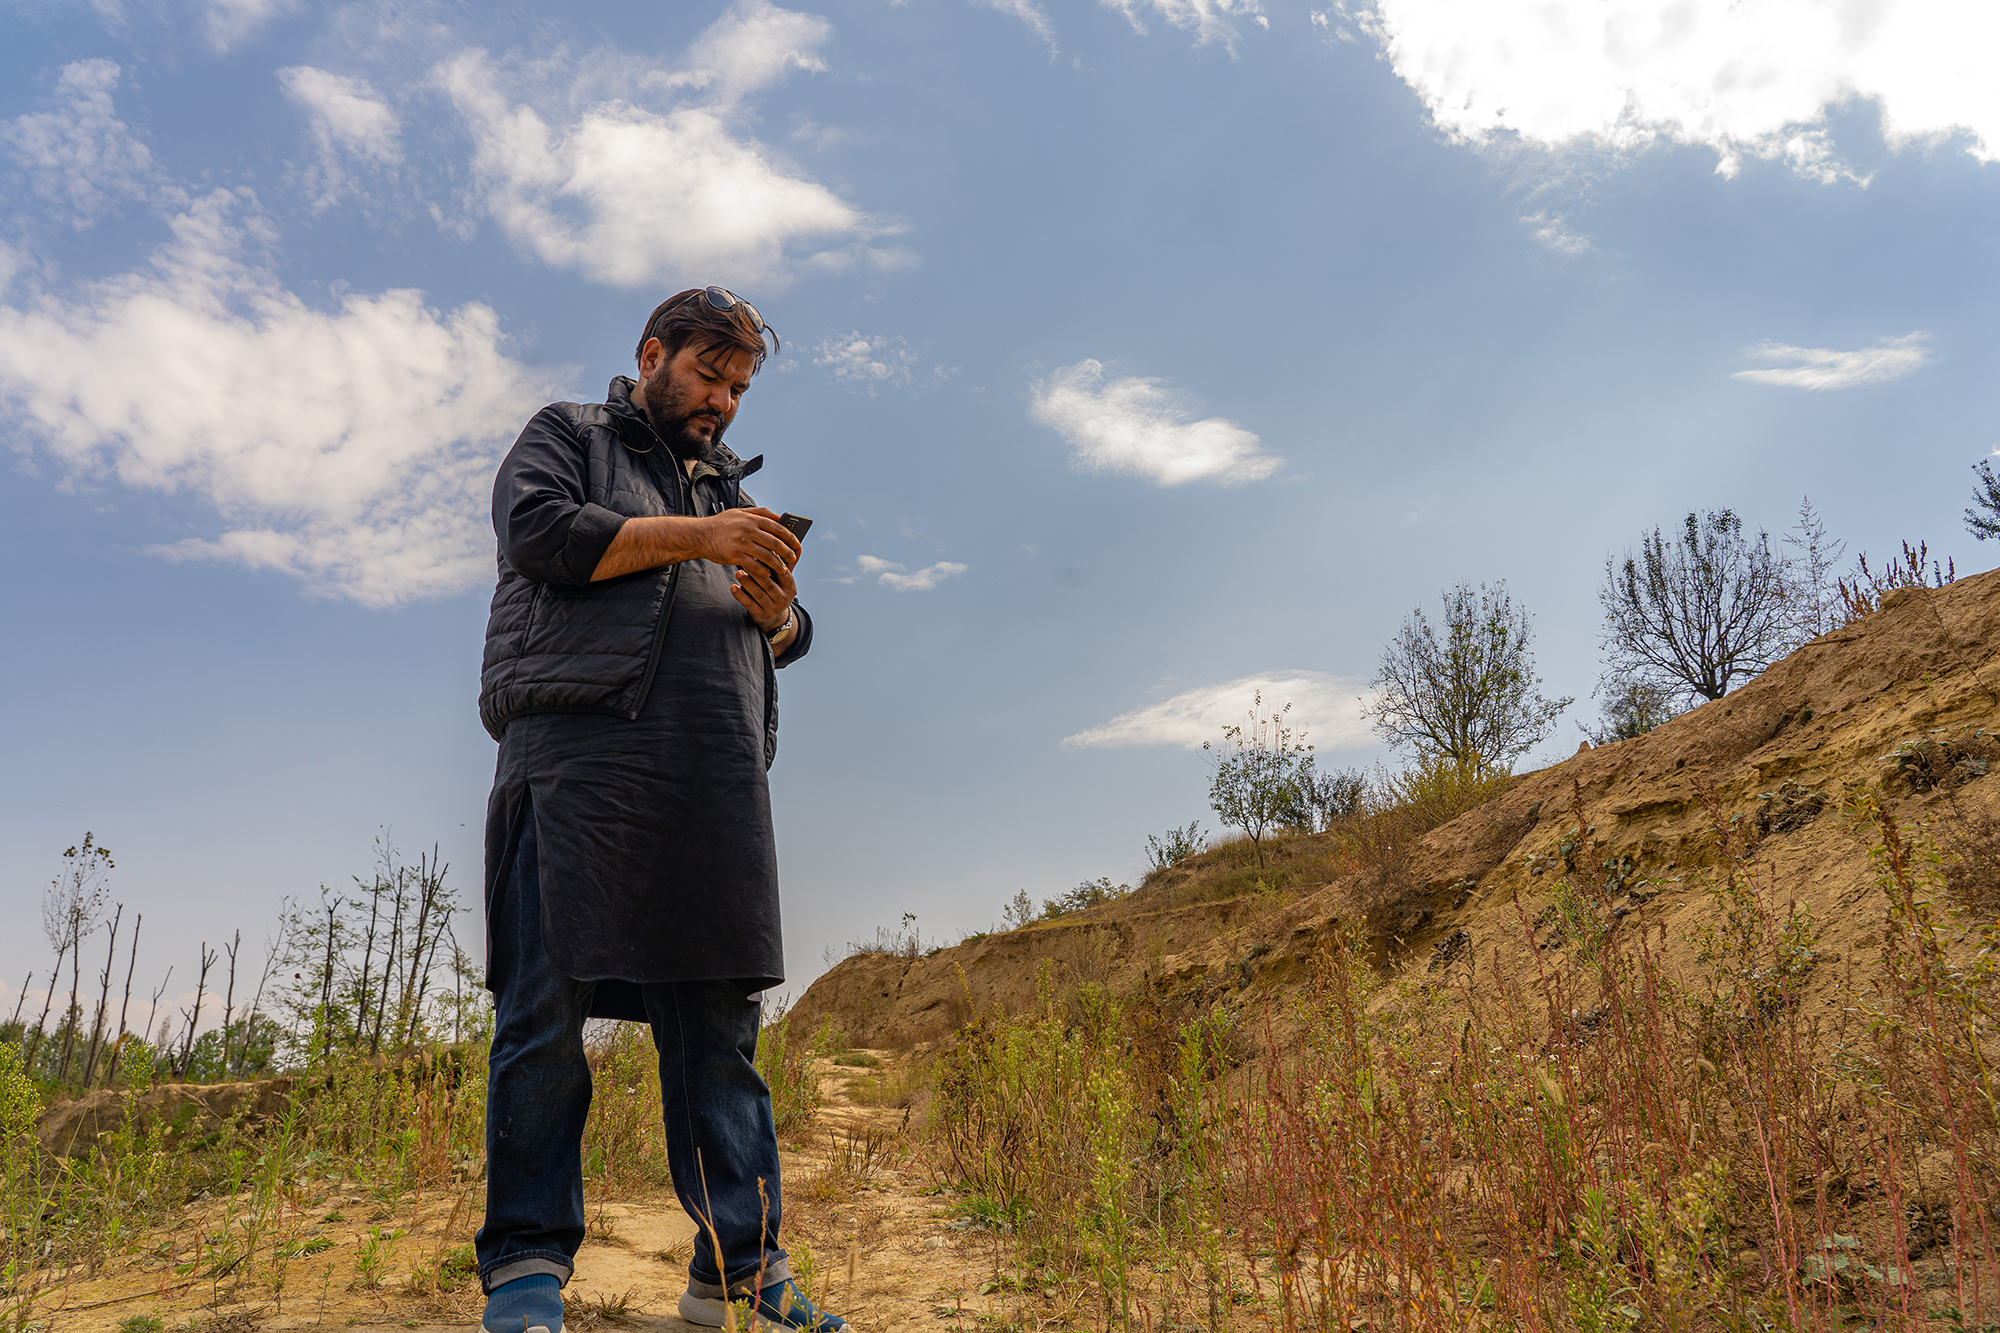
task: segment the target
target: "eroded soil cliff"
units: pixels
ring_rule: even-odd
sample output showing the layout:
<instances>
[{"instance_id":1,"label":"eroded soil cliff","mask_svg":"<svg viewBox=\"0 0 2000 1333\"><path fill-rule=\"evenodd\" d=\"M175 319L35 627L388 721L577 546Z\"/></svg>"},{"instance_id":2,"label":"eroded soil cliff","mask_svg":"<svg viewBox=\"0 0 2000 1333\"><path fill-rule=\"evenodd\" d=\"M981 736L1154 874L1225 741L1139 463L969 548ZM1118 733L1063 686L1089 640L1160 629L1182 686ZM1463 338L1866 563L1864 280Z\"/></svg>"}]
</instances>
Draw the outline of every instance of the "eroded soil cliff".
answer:
<instances>
[{"instance_id":1,"label":"eroded soil cliff","mask_svg":"<svg viewBox=\"0 0 2000 1333\"><path fill-rule=\"evenodd\" d=\"M1712 891L1728 853L1780 911L1791 901L1814 914L1820 931L1813 990L1819 1004L1834 1002L1844 977L1872 961L1884 913L1866 833L1841 811L1855 788L1875 790L1888 813L1941 844L1963 900L2000 888L1999 779L1984 772L2000 748L1982 729L2000 727L2000 570L1937 589L1903 589L1885 596L1882 609L1807 644L1751 682L1639 738L1581 751L1569 760L1521 777L1505 793L1394 852L1359 859L1333 834L1289 839L1269 851L1270 875L1283 889L1215 897L1219 885L1241 883L1244 848L1222 848L1156 876L1121 901L914 958L879 953L851 956L813 983L793 1011L808 1026L828 1021L857 1045L896 1049L938 1039L979 1009L1032 1006L1044 980L1205 989L1246 1007L1280 995L1309 977L1313 958L1338 931L1362 931L1385 972L1536 975L1572 947L1556 908L1556 886L1577 869L1608 882L1597 914L1612 931L1644 931L1678 963L1690 962L1697 928L1720 918Z\"/></svg>"}]
</instances>

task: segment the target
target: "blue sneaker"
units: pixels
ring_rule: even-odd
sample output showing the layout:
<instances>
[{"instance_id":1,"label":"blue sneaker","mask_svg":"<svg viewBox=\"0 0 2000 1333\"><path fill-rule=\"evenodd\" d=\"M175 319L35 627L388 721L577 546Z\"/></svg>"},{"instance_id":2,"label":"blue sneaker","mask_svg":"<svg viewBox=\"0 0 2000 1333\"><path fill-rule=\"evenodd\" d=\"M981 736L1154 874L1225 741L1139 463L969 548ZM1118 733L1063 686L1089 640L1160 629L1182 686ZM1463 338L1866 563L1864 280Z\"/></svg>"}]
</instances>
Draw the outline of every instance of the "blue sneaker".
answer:
<instances>
[{"instance_id":1,"label":"blue sneaker","mask_svg":"<svg viewBox=\"0 0 2000 1333\"><path fill-rule=\"evenodd\" d=\"M753 1307L747 1297L737 1297L739 1333L760 1333L764 1330L809 1330L815 1333L837 1333L850 1327L846 1320L816 1308L792 1280L788 1279L760 1289ZM703 1298L687 1290L679 1300L679 1314L685 1321L706 1327L724 1327L727 1302L719 1298Z\"/></svg>"},{"instance_id":2,"label":"blue sneaker","mask_svg":"<svg viewBox=\"0 0 2000 1333\"><path fill-rule=\"evenodd\" d=\"M531 1274L507 1283L489 1293L481 1324L484 1333L563 1333L563 1307L558 1278L551 1274Z\"/></svg>"}]
</instances>

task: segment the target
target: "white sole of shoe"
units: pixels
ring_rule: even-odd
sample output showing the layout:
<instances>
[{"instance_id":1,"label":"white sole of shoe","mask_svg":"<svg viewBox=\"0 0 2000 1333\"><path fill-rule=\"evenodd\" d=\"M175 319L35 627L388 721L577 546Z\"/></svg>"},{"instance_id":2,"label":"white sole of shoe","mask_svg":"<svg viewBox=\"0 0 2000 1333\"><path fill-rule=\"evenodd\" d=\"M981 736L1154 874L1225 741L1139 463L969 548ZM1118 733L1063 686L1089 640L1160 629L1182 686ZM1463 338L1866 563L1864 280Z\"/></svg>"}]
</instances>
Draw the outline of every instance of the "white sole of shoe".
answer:
<instances>
[{"instance_id":1,"label":"white sole of shoe","mask_svg":"<svg viewBox=\"0 0 2000 1333\"><path fill-rule=\"evenodd\" d=\"M678 1310L682 1320L705 1327L718 1328L725 1327L726 1307L724 1300L696 1297L690 1292L684 1291L679 1300ZM738 1313L737 1333L799 1333L794 1328L743 1312Z\"/></svg>"},{"instance_id":2,"label":"white sole of shoe","mask_svg":"<svg viewBox=\"0 0 2000 1333\"><path fill-rule=\"evenodd\" d=\"M682 1320L705 1327L724 1328L726 1320L726 1303L720 1299L702 1298L694 1296L692 1292L684 1291L679 1300L678 1311Z\"/></svg>"}]
</instances>

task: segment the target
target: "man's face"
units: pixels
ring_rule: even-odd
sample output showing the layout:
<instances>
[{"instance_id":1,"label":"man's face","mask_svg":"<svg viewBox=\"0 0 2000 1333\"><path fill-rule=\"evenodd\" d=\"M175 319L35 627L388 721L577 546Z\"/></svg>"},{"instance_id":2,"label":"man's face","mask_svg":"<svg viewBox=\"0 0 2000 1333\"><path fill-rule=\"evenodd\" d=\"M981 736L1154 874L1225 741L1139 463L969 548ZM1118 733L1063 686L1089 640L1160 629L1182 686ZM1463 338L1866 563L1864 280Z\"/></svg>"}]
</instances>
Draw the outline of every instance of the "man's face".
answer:
<instances>
[{"instance_id":1,"label":"man's face","mask_svg":"<svg viewBox=\"0 0 2000 1333\"><path fill-rule=\"evenodd\" d=\"M642 363L646 412L654 427L677 458L706 460L711 458L738 409L741 396L747 389L754 366L753 353L739 348L684 346L669 359L657 341L649 342Z\"/></svg>"}]
</instances>

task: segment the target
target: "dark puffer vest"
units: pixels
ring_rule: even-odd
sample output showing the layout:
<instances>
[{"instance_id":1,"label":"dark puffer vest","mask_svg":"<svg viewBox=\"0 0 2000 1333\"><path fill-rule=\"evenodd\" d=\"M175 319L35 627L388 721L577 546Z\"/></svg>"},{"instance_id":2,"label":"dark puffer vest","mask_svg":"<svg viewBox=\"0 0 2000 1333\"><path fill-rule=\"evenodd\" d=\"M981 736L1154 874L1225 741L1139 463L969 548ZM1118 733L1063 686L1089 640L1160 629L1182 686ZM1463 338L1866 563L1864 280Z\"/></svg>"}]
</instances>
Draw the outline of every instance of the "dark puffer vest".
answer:
<instances>
[{"instance_id":1,"label":"dark puffer vest","mask_svg":"<svg viewBox=\"0 0 2000 1333\"><path fill-rule=\"evenodd\" d=\"M687 476L630 400L633 381L621 376L612 381L604 404L551 403L531 419L497 471L492 517L498 540L498 579L485 640L479 706L483 726L498 740L510 719L527 713L576 712L638 718L658 662L680 567L651 568L593 584L590 576L626 519L692 513ZM761 467L761 455L746 462L719 445L713 465L730 493L728 508L749 505L740 481ZM803 607L797 607L797 637L767 670L798 660L810 647L811 623ZM766 765L775 755L777 718L775 676L767 679Z\"/></svg>"}]
</instances>

